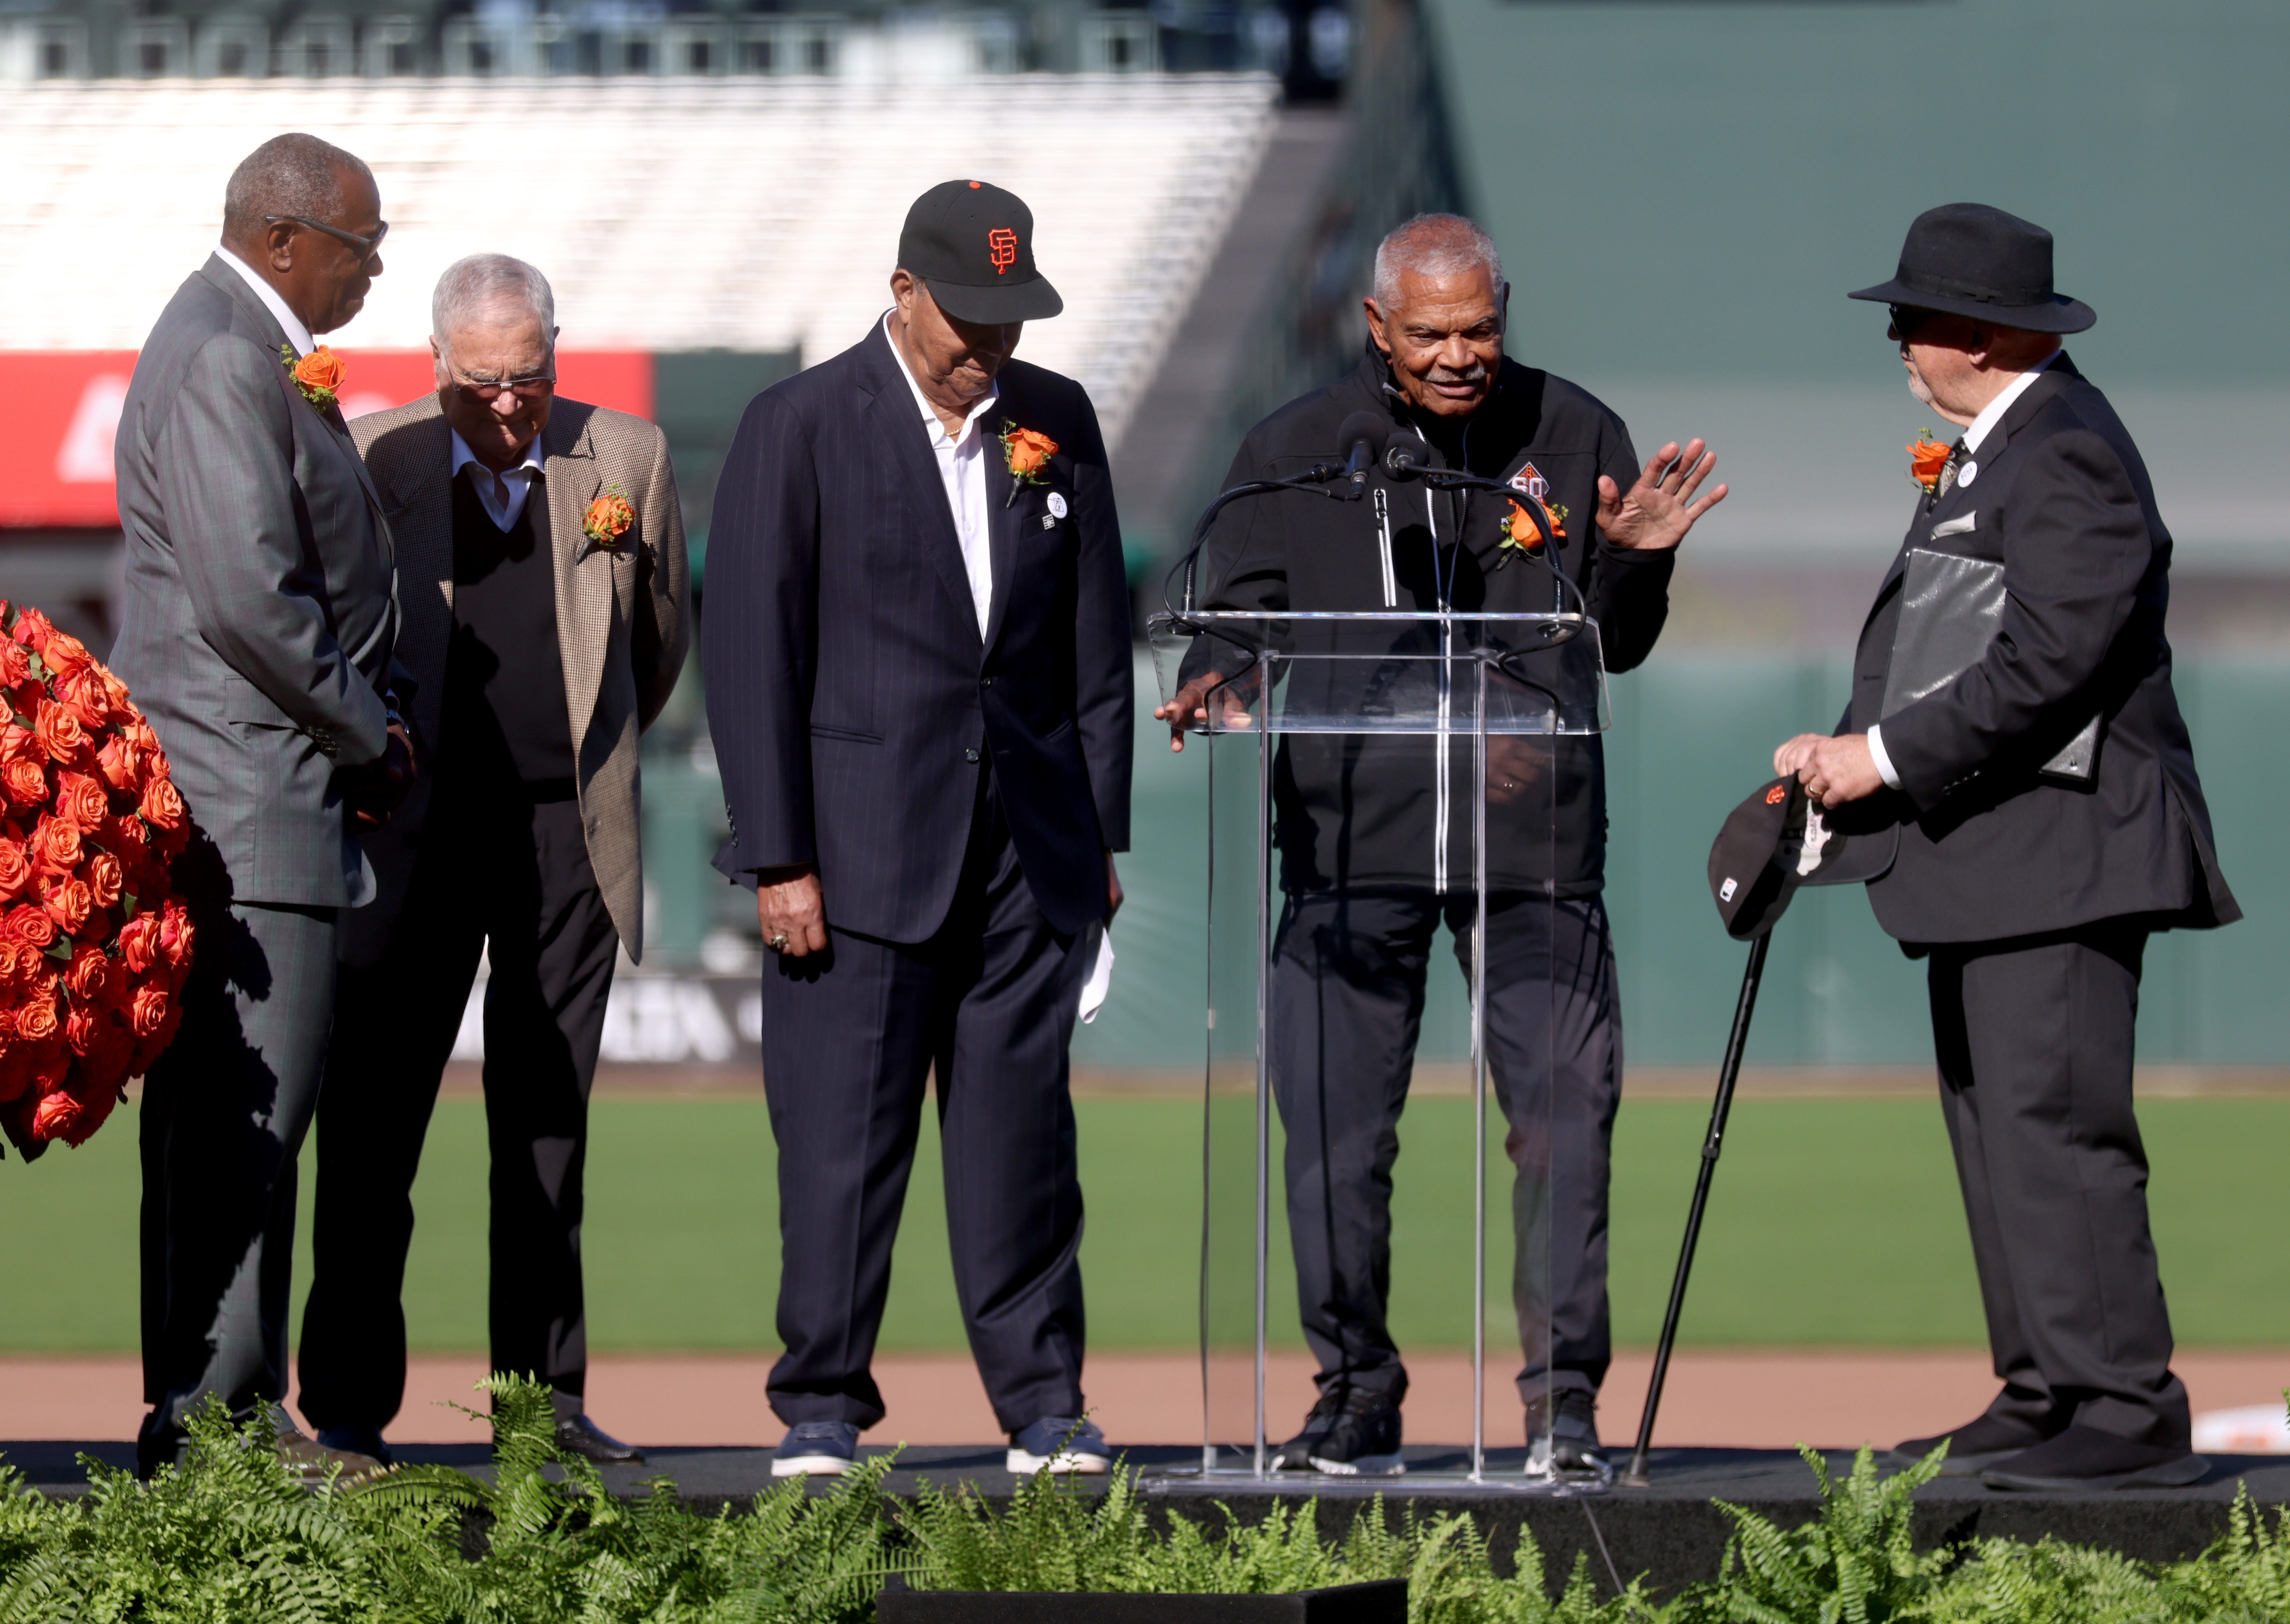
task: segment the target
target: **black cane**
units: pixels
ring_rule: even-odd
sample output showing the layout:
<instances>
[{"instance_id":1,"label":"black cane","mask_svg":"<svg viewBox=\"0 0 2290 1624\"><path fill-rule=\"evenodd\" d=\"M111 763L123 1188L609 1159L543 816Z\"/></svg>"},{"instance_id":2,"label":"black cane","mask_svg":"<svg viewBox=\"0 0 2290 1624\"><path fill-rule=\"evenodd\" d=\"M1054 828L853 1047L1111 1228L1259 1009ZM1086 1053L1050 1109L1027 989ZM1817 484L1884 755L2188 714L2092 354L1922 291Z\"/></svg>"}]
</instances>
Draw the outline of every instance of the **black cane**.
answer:
<instances>
[{"instance_id":1,"label":"black cane","mask_svg":"<svg viewBox=\"0 0 2290 1624\"><path fill-rule=\"evenodd\" d=\"M1627 1487L1648 1486L1647 1462L1654 1425L1696 1249L1699 1234L1720 1151L1770 940L1770 932L1758 935L1751 944L1701 1154L1701 1159L1633 1455L1621 1481Z\"/></svg>"}]
</instances>

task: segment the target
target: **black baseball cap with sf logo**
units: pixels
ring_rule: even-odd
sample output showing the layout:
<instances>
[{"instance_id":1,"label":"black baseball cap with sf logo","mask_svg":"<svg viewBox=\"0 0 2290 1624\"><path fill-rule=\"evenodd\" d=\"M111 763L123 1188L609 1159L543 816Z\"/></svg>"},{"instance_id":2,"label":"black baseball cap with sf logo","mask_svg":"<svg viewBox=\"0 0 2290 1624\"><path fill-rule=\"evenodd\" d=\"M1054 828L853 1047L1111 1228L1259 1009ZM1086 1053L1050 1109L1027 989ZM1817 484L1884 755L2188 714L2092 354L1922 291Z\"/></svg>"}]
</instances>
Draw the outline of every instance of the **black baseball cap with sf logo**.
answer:
<instances>
[{"instance_id":1,"label":"black baseball cap with sf logo","mask_svg":"<svg viewBox=\"0 0 2290 1624\"><path fill-rule=\"evenodd\" d=\"M957 180L941 183L922 195L911 206L900 238L897 265L925 284L941 309L958 321L978 324L997 324L1055 316L1062 311L1062 300L1035 266L1033 216L1015 195L985 182Z\"/></svg>"}]
</instances>

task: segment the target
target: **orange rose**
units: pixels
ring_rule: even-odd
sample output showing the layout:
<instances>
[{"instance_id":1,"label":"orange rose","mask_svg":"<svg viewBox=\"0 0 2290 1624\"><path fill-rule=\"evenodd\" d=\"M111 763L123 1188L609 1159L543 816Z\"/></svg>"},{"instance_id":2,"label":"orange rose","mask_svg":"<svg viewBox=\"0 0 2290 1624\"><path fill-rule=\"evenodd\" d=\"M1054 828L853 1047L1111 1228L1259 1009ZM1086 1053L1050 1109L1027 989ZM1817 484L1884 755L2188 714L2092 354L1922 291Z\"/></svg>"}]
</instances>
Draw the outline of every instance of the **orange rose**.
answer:
<instances>
[{"instance_id":1,"label":"orange rose","mask_svg":"<svg viewBox=\"0 0 2290 1624\"><path fill-rule=\"evenodd\" d=\"M4 789L7 799L20 806L35 807L44 805L49 796L44 760L24 758L0 764L0 789Z\"/></svg>"},{"instance_id":2,"label":"orange rose","mask_svg":"<svg viewBox=\"0 0 2290 1624\"><path fill-rule=\"evenodd\" d=\"M21 976L28 972L38 956L13 940L0 939L0 990L12 987Z\"/></svg>"},{"instance_id":3,"label":"orange rose","mask_svg":"<svg viewBox=\"0 0 2290 1624\"><path fill-rule=\"evenodd\" d=\"M0 923L0 936L37 950L44 950L55 939L54 924L43 909L25 902L12 908Z\"/></svg>"},{"instance_id":4,"label":"orange rose","mask_svg":"<svg viewBox=\"0 0 2290 1624\"><path fill-rule=\"evenodd\" d=\"M70 708L60 703L49 701L39 706L35 719L35 730L48 756L58 764L76 763L89 743L86 731Z\"/></svg>"},{"instance_id":5,"label":"orange rose","mask_svg":"<svg viewBox=\"0 0 2290 1624\"><path fill-rule=\"evenodd\" d=\"M131 692L127 685L107 667L98 664L96 668L105 690L107 699L113 710L132 719L140 720L140 713L132 704Z\"/></svg>"},{"instance_id":6,"label":"orange rose","mask_svg":"<svg viewBox=\"0 0 2290 1624\"><path fill-rule=\"evenodd\" d=\"M104 731L112 718L112 707L96 669L92 664L54 679L57 701L68 708L92 739Z\"/></svg>"},{"instance_id":7,"label":"orange rose","mask_svg":"<svg viewBox=\"0 0 2290 1624\"><path fill-rule=\"evenodd\" d=\"M16 1028L18 1038L27 1043L35 1044L44 1042L55 1035L59 1025L55 1005L52 996L41 996L28 999L18 1005L16 1012Z\"/></svg>"},{"instance_id":8,"label":"orange rose","mask_svg":"<svg viewBox=\"0 0 2290 1624\"><path fill-rule=\"evenodd\" d=\"M1002 436L1009 471L1022 479L1036 474L1058 450L1058 443L1038 431L1015 428Z\"/></svg>"},{"instance_id":9,"label":"orange rose","mask_svg":"<svg viewBox=\"0 0 2290 1624\"><path fill-rule=\"evenodd\" d=\"M96 908L108 908L118 904L124 889L125 876L124 866L116 856L106 852L96 852L88 860L81 876L87 883Z\"/></svg>"},{"instance_id":10,"label":"orange rose","mask_svg":"<svg viewBox=\"0 0 2290 1624\"><path fill-rule=\"evenodd\" d=\"M17 620L10 634L18 644L28 646L35 652L40 652L54 633L52 624L42 612L33 608L20 606Z\"/></svg>"},{"instance_id":11,"label":"orange rose","mask_svg":"<svg viewBox=\"0 0 2290 1624\"><path fill-rule=\"evenodd\" d=\"M346 382L348 371L346 363L321 343L299 360L292 368L293 380L306 391L336 395Z\"/></svg>"},{"instance_id":12,"label":"orange rose","mask_svg":"<svg viewBox=\"0 0 2290 1624\"><path fill-rule=\"evenodd\" d=\"M182 828L187 812L180 795L168 778L159 777L151 780L145 787L137 810L144 820L156 829L172 830Z\"/></svg>"},{"instance_id":13,"label":"orange rose","mask_svg":"<svg viewBox=\"0 0 2290 1624\"><path fill-rule=\"evenodd\" d=\"M63 935L68 937L76 936L85 926L94 906L92 889L84 880L72 876L52 879L45 891L43 904L48 915Z\"/></svg>"},{"instance_id":14,"label":"orange rose","mask_svg":"<svg viewBox=\"0 0 2290 1624\"><path fill-rule=\"evenodd\" d=\"M87 773L68 771L59 775L55 795L57 815L72 822L82 833L92 833L100 828L109 815L109 797L102 783Z\"/></svg>"},{"instance_id":15,"label":"orange rose","mask_svg":"<svg viewBox=\"0 0 2290 1624\"><path fill-rule=\"evenodd\" d=\"M164 907L160 916L159 940L161 954L170 966L178 969L187 967L190 961L196 931L188 912L179 900L170 900Z\"/></svg>"},{"instance_id":16,"label":"orange rose","mask_svg":"<svg viewBox=\"0 0 2290 1624\"><path fill-rule=\"evenodd\" d=\"M155 732L144 718L138 714L120 728L120 733L140 755L156 756L162 754L160 744Z\"/></svg>"},{"instance_id":17,"label":"orange rose","mask_svg":"<svg viewBox=\"0 0 2290 1624\"><path fill-rule=\"evenodd\" d=\"M114 733L107 737L97 756L96 768L104 784L111 789L132 794L140 792L142 780L141 758L132 745L121 734Z\"/></svg>"},{"instance_id":18,"label":"orange rose","mask_svg":"<svg viewBox=\"0 0 2290 1624\"><path fill-rule=\"evenodd\" d=\"M140 976L149 971L160 957L158 929L160 916L156 911L141 912L122 926L118 935L121 962L130 973Z\"/></svg>"},{"instance_id":19,"label":"orange rose","mask_svg":"<svg viewBox=\"0 0 2290 1624\"><path fill-rule=\"evenodd\" d=\"M42 817L28 843L27 857L37 873L48 876L64 875L76 868L84 855L78 826L67 818Z\"/></svg>"},{"instance_id":20,"label":"orange rose","mask_svg":"<svg viewBox=\"0 0 2290 1624\"><path fill-rule=\"evenodd\" d=\"M583 533L598 548L610 550L635 523L635 511L616 486L592 500L584 511Z\"/></svg>"},{"instance_id":21,"label":"orange rose","mask_svg":"<svg viewBox=\"0 0 2290 1624\"><path fill-rule=\"evenodd\" d=\"M30 680L29 654L21 645L7 639L0 639L0 687L13 688Z\"/></svg>"},{"instance_id":22,"label":"orange rose","mask_svg":"<svg viewBox=\"0 0 2290 1624\"><path fill-rule=\"evenodd\" d=\"M70 635L52 631L39 653L51 672L60 678L82 673L95 668L96 662L83 643Z\"/></svg>"},{"instance_id":23,"label":"orange rose","mask_svg":"<svg viewBox=\"0 0 2290 1624\"><path fill-rule=\"evenodd\" d=\"M25 842L0 837L0 902L12 900L22 892L31 880L32 869Z\"/></svg>"},{"instance_id":24,"label":"orange rose","mask_svg":"<svg viewBox=\"0 0 2290 1624\"><path fill-rule=\"evenodd\" d=\"M1928 492L1934 490L1951 450L1949 444L1937 441L1920 432L1917 440L1905 447L1911 458L1910 478Z\"/></svg>"},{"instance_id":25,"label":"orange rose","mask_svg":"<svg viewBox=\"0 0 2290 1624\"><path fill-rule=\"evenodd\" d=\"M172 1004L170 994L164 987L155 983L147 983L135 991L128 1013L131 1027L136 1037L148 1039L156 1035L166 1021Z\"/></svg>"},{"instance_id":26,"label":"orange rose","mask_svg":"<svg viewBox=\"0 0 2290 1624\"><path fill-rule=\"evenodd\" d=\"M61 980L75 1005L100 1005L106 1003L117 989L118 966L100 947L84 946L76 949Z\"/></svg>"}]
</instances>

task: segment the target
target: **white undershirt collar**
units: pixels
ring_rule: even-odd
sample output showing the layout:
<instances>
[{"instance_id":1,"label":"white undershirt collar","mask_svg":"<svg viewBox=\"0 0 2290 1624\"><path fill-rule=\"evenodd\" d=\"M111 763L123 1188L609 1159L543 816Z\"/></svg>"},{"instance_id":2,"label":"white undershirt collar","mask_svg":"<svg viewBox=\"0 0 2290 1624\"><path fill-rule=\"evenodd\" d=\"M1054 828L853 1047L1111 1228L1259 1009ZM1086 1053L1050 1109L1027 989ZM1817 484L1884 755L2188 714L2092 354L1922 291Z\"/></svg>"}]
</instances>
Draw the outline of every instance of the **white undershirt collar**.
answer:
<instances>
[{"instance_id":1,"label":"white undershirt collar","mask_svg":"<svg viewBox=\"0 0 2290 1624\"><path fill-rule=\"evenodd\" d=\"M212 252L246 283L278 322L284 338L294 347L298 356L309 354L315 346L313 336L273 286L226 247L219 245Z\"/></svg>"},{"instance_id":2,"label":"white undershirt collar","mask_svg":"<svg viewBox=\"0 0 2290 1624\"><path fill-rule=\"evenodd\" d=\"M535 434L519 463L497 475L476 457L459 432L450 430L451 476L457 479L465 467L474 466L478 472L470 484L489 517L505 533L514 526L528 498L533 480L546 471L540 435Z\"/></svg>"},{"instance_id":3,"label":"white undershirt collar","mask_svg":"<svg viewBox=\"0 0 2290 1624\"><path fill-rule=\"evenodd\" d=\"M2051 356L2014 377L1976 417L1962 436L1966 456L1975 454L1984 440L2011 407L2062 352L2055 349Z\"/></svg>"}]
</instances>

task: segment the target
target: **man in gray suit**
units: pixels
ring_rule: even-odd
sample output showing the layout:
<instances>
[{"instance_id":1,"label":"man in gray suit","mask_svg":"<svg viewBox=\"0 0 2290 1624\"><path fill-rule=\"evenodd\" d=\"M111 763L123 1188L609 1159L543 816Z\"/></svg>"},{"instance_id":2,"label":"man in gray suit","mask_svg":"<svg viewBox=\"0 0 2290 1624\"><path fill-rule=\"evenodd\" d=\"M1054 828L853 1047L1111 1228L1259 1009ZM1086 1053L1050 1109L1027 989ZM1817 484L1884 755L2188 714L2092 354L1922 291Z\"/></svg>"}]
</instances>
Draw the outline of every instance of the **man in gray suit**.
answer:
<instances>
[{"instance_id":1,"label":"man in gray suit","mask_svg":"<svg viewBox=\"0 0 2290 1624\"><path fill-rule=\"evenodd\" d=\"M140 355L116 443L117 492L126 549L123 623L111 658L165 747L195 833L175 876L196 922L195 960L179 1036L148 1076L142 1112L142 1326L147 1417L138 1444L144 1473L178 1453L188 1418L217 1396L238 1419L274 1405L282 1456L308 1474L374 1463L321 1449L284 1419L285 1331L298 1152L315 1107L332 1007L337 911L366 902L375 887L355 833L382 820L410 783L414 764L391 683L397 625L393 560L380 506L332 396L340 384L312 338L353 318L380 266L379 189L364 162L309 135L285 134L255 149L228 182L221 247L177 291Z\"/></svg>"}]
</instances>

